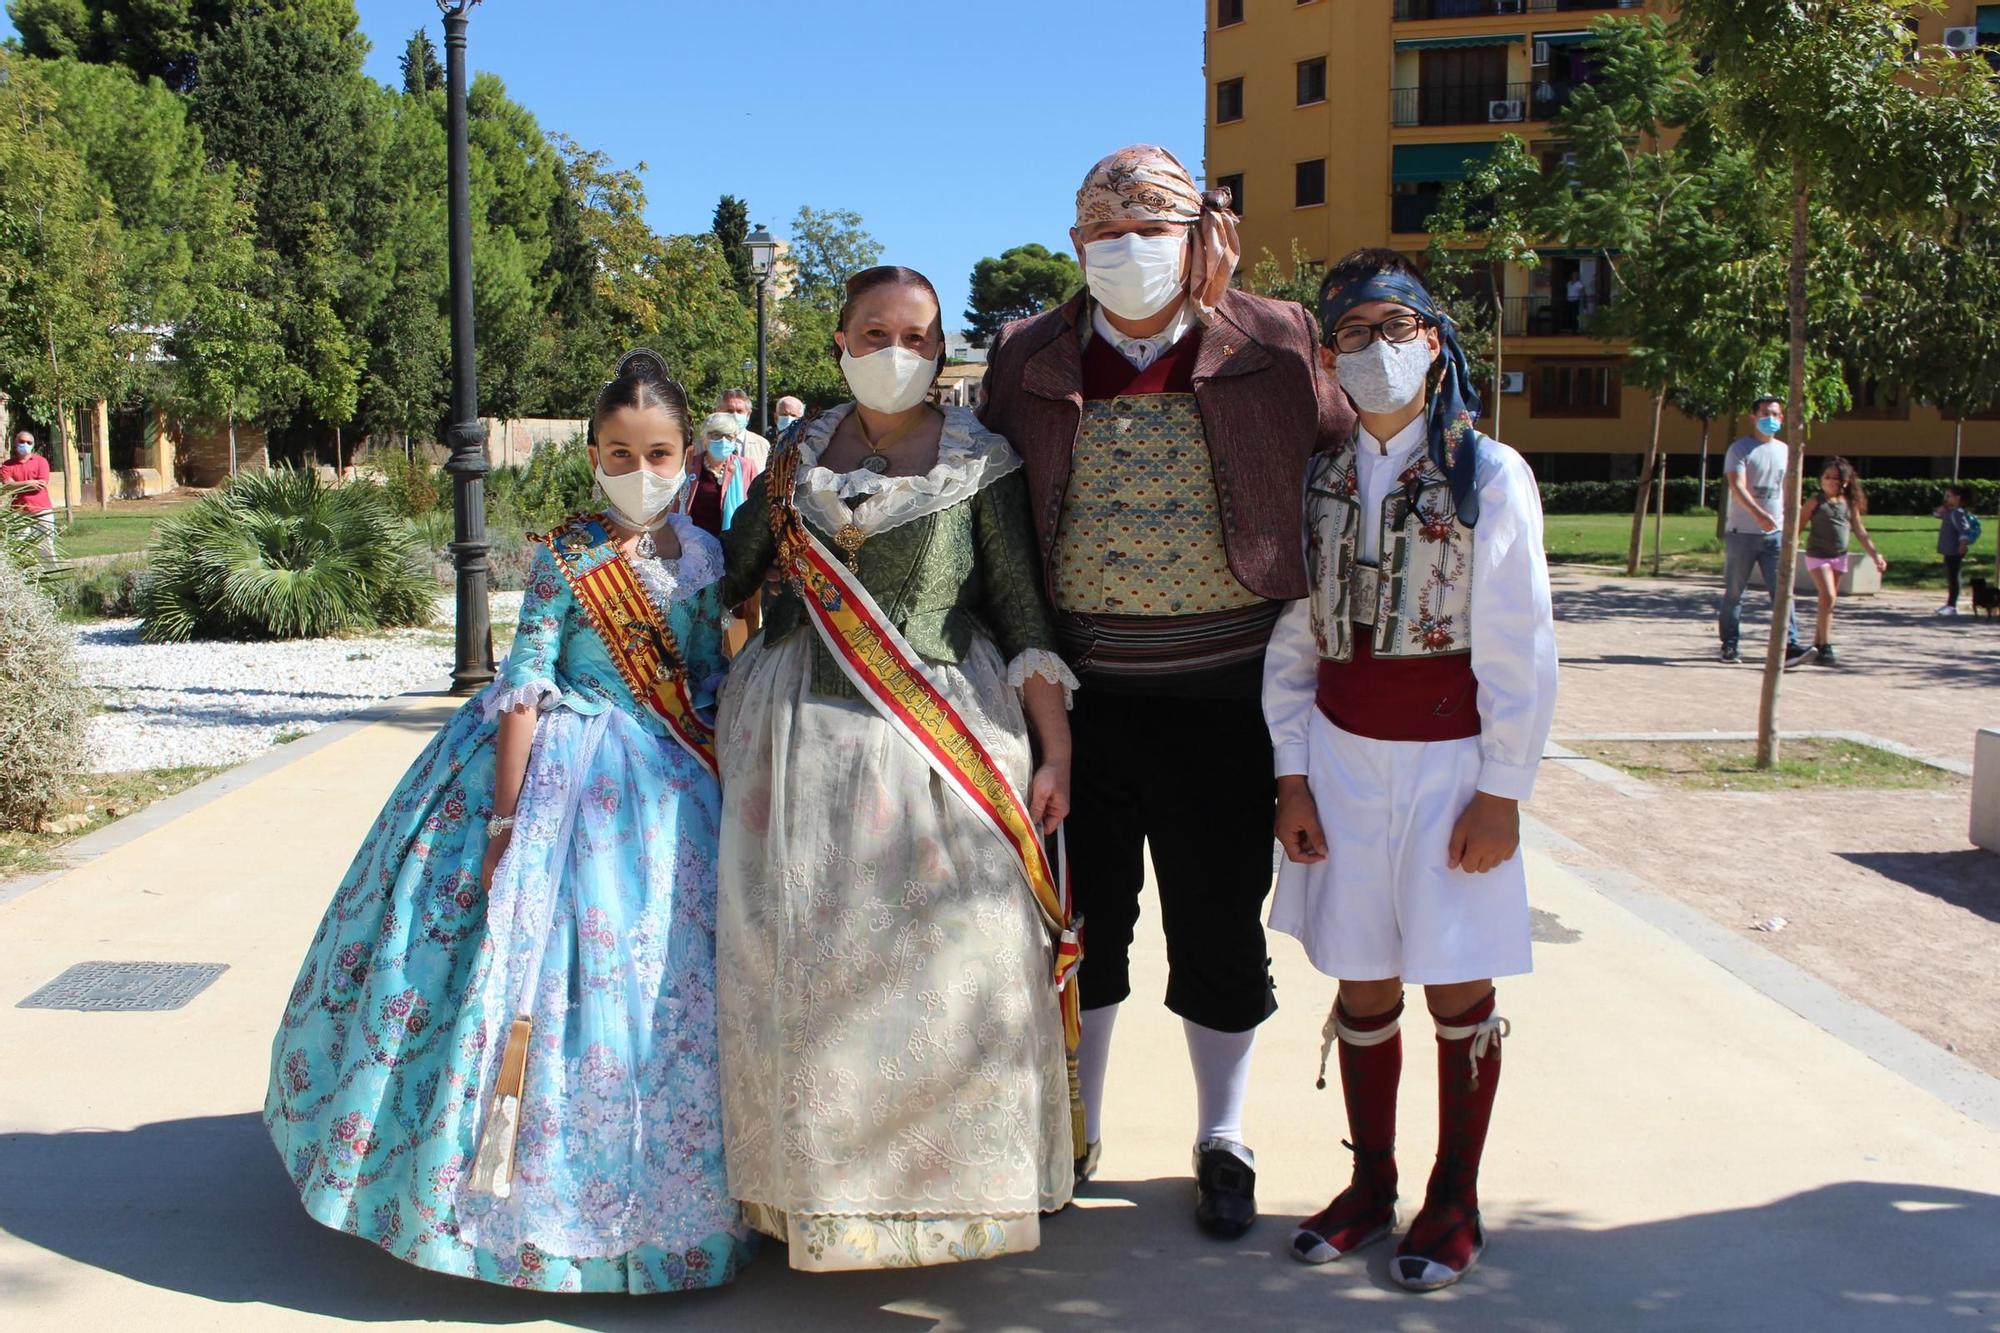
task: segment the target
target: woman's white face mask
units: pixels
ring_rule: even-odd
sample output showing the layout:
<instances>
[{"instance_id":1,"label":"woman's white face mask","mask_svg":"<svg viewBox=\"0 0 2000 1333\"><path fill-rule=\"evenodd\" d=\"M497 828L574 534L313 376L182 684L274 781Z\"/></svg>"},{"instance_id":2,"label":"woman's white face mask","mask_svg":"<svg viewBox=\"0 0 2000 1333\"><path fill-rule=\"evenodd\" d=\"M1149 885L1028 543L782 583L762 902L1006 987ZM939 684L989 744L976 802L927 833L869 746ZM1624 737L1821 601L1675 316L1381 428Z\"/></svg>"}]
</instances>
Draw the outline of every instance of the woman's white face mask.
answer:
<instances>
[{"instance_id":1,"label":"woman's white face mask","mask_svg":"<svg viewBox=\"0 0 2000 1333\"><path fill-rule=\"evenodd\" d=\"M1389 343L1378 338L1362 351L1337 354L1336 365L1340 385L1347 393L1358 410L1374 414L1389 414L1406 407L1423 392L1434 356L1427 338L1420 336L1407 343Z\"/></svg>"},{"instance_id":2,"label":"woman's white face mask","mask_svg":"<svg viewBox=\"0 0 2000 1333\"><path fill-rule=\"evenodd\" d=\"M1189 247L1189 229L1182 227L1167 235L1149 236L1131 233L1085 244L1084 251L1087 284L1093 296L1111 313L1125 319L1145 319L1160 312L1186 291L1185 263Z\"/></svg>"},{"instance_id":3,"label":"woman's white face mask","mask_svg":"<svg viewBox=\"0 0 2000 1333\"><path fill-rule=\"evenodd\" d=\"M861 405L886 414L900 413L916 406L926 397L939 370L939 361L900 346L890 346L859 357L842 350L840 365L851 391Z\"/></svg>"},{"instance_id":4,"label":"woman's white face mask","mask_svg":"<svg viewBox=\"0 0 2000 1333\"><path fill-rule=\"evenodd\" d=\"M597 483L620 519L635 527L651 527L668 508L685 483L684 476L664 476L642 467L617 475L607 473L600 462L595 473Z\"/></svg>"}]
</instances>

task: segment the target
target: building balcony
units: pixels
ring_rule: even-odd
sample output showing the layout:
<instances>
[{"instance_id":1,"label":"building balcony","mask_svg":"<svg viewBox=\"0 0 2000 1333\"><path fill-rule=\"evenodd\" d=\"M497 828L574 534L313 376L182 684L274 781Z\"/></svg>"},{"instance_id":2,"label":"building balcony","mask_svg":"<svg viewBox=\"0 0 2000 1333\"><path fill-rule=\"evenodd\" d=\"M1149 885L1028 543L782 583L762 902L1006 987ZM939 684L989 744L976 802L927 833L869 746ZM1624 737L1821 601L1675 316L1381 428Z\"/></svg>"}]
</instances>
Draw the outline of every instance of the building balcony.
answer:
<instances>
[{"instance_id":1,"label":"building balcony","mask_svg":"<svg viewBox=\"0 0 2000 1333\"><path fill-rule=\"evenodd\" d=\"M1589 318L1604 304L1597 297L1587 295L1581 300L1539 295L1502 298L1500 302L1502 334L1509 338L1562 337L1587 336Z\"/></svg>"},{"instance_id":2,"label":"building balcony","mask_svg":"<svg viewBox=\"0 0 2000 1333\"><path fill-rule=\"evenodd\" d=\"M1484 82L1464 85L1430 83L1419 86L1392 88L1392 126L1400 127L1506 124L1541 118L1541 105L1534 100L1536 85L1525 83Z\"/></svg>"},{"instance_id":3,"label":"building balcony","mask_svg":"<svg viewBox=\"0 0 2000 1333\"><path fill-rule=\"evenodd\" d=\"M1640 7L1641 0L1395 0L1393 16L1397 22L1602 10Z\"/></svg>"}]
</instances>

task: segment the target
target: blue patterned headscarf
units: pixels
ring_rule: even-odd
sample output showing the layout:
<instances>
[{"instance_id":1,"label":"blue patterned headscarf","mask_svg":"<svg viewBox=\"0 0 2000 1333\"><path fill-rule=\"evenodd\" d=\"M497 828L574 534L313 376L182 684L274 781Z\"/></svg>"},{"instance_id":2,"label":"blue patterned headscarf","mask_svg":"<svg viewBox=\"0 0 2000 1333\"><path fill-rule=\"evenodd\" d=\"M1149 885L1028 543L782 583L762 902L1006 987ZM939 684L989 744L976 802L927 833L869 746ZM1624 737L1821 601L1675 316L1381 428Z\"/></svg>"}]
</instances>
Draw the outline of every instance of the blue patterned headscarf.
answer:
<instances>
[{"instance_id":1,"label":"blue patterned headscarf","mask_svg":"<svg viewBox=\"0 0 2000 1333\"><path fill-rule=\"evenodd\" d=\"M1411 276L1390 268L1321 295L1318 311L1324 343L1331 347L1337 321L1357 306L1373 302L1388 302L1404 306L1433 324L1440 335L1442 371L1427 388L1428 453L1448 479L1458 519L1468 526L1476 525L1478 517L1476 420L1482 406L1452 319L1438 308L1428 290Z\"/></svg>"}]
</instances>

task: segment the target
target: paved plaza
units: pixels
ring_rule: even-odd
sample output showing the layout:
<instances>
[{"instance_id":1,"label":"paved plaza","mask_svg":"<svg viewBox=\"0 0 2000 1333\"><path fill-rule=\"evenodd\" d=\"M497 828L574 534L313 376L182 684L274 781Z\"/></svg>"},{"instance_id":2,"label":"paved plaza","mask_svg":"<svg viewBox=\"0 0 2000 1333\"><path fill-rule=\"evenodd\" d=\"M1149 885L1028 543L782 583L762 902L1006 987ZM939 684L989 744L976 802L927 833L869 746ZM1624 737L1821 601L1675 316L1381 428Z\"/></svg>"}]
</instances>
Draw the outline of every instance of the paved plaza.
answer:
<instances>
[{"instance_id":1,"label":"paved plaza","mask_svg":"<svg viewBox=\"0 0 2000 1333\"><path fill-rule=\"evenodd\" d=\"M380 799L452 705L432 694L333 727L107 831L76 870L0 901L0 1132L0 1329L280 1329L345 1320L385 1327L424 1324L614 1328L1209 1329L1228 1322L1259 1329L2000 1329L2000 1083L1630 878L1590 878L1557 864L1561 835L1537 829L1530 870L1541 938L1537 973L1501 991L1514 1030L1482 1190L1493 1240L1484 1266L1456 1291L1421 1299L1391 1288L1382 1246L1358 1260L1309 1270L1281 1254L1292 1220L1321 1206L1345 1172L1338 1093L1312 1088L1329 988L1288 941L1274 940L1282 1009L1265 1029L1250 1112L1265 1219L1240 1245L1216 1244L1193 1230L1187 1160L1193 1098L1177 1020L1148 1003L1128 1006L1113 1067L1103 1174L1030 1255L960 1268L805 1277L769 1247L733 1290L644 1300L526 1296L418 1271L306 1220L258 1120L270 1034L325 901ZM96 959L225 963L229 970L183 1009L162 1013L72 1013L14 1006L73 963ZM1412 1023L1402 1145L1413 1191L1427 1169L1435 1116L1428 1033ZM1164 961L1158 937L1141 937L1138 995L1159 995Z\"/></svg>"}]
</instances>

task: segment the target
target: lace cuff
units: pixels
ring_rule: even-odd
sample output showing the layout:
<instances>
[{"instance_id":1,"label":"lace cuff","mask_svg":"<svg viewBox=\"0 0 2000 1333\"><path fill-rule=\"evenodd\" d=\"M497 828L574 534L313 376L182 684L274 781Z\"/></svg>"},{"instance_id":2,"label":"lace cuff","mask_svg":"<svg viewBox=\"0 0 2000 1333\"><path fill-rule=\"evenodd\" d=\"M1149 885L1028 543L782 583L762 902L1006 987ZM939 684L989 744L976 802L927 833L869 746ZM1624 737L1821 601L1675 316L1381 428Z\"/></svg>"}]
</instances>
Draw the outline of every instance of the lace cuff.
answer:
<instances>
[{"instance_id":1,"label":"lace cuff","mask_svg":"<svg viewBox=\"0 0 2000 1333\"><path fill-rule=\"evenodd\" d=\"M1058 655L1047 650L1030 648L1024 651L1009 664L1007 675L1008 684L1018 690L1024 687L1029 676L1037 676L1063 688L1065 709L1072 707L1074 691L1080 687L1080 682Z\"/></svg>"},{"instance_id":2,"label":"lace cuff","mask_svg":"<svg viewBox=\"0 0 2000 1333\"><path fill-rule=\"evenodd\" d=\"M540 678L512 687L504 687L496 682L482 701L483 717L487 722L524 706L534 708L538 712L561 699L561 691L550 679Z\"/></svg>"}]
</instances>

